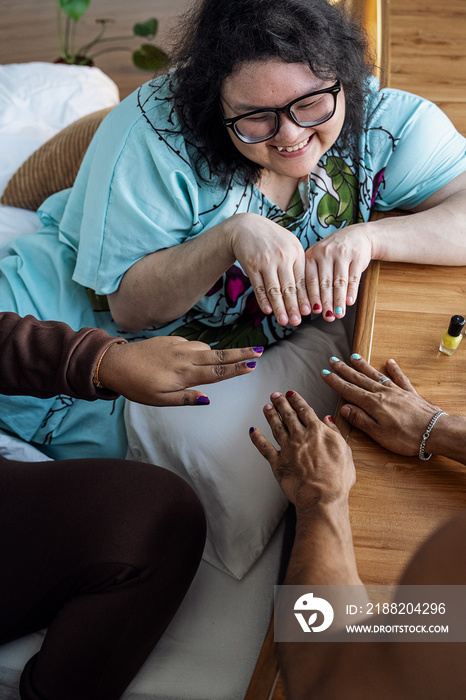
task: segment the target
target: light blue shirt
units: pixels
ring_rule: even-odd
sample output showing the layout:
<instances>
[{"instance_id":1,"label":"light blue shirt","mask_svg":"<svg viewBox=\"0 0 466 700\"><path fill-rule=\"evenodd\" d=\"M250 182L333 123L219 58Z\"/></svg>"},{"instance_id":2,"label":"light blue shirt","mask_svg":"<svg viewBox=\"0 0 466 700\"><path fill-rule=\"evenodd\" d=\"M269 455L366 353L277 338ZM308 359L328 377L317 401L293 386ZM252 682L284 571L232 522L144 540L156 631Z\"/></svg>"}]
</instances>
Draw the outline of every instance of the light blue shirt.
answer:
<instances>
[{"instance_id":1,"label":"light blue shirt","mask_svg":"<svg viewBox=\"0 0 466 700\"><path fill-rule=\"evenodd\" d=\"M372 208L382 210L415 207L466 169L466 141L437 106L415 95L392 89L378 90L377 80L371 79L371 91L366 104L366 117L357 163L336 144L323 156L301 193L304 208L293 222L254 186L243 186L232 181L226 187L213 175L208 185L196 177L192 157L199 149L198 145L183 136L170 98L170 78L165 76L143 86L112 110L99 129L88 151L64 209L60 224L60 239L78 253L73 279L103 295L115 292L126 271L141 258L158 250L176 245L196 236L238 212L254 212L290 227L306 249L320 239L349 224L368 220ZM283 328L260 312L248 279L237 262L188 315L151 332L167 334L175 331L190 339L199 338L225 347L229 345L266 344L287 335L293 329ZM187 274L202 274L201 270L187 270Z\"/></svg>"}]
</instances>

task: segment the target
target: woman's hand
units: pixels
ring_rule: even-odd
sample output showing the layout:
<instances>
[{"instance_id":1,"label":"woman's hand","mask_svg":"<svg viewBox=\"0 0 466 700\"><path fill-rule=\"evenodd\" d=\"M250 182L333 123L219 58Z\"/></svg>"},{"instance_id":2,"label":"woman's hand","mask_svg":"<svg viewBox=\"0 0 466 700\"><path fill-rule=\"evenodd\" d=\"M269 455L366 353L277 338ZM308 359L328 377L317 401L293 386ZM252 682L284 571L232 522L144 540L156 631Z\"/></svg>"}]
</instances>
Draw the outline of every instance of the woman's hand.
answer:
<instances>
[{"instance_id":1,"label":"woman's hand","mask_svg":"<svg viewBox=\"0 0 466 700\"><path fill-rule=\"evenodd\" d=\"M372 245L366 224L355 225L330 235L304 251L300 242L294 234L264 217L249 213L236 215L229 220L233 224L232 245L233 253L250 279L260 308L266 314L273 313L279 324L296 326L301 323L301 317L311 312L322 313L325 320L330 322L345 315L346 307L356 301L360 279L372 257Z\"/></svg>"},{"instance_id":2,"label":"woman's hand","mask_svg":"<svg viewBox=\"0 0 466 700\"><path fill-rule=\"evenodd\" d=\"M200 405L209 403L206 395L199 391L185 388L208 383L213 383L252 372L256 364L255 360L262 355L263 348L250 348L214 350L204 343L196 341L189 341L177 336L162 336L132 343L111 345L102 357L99 369L99 380L104 387L138 403L159 406L186 405Z\"/></svg>"},{"instance_id":3,"label":"woman's hand","mask_svg":"<svg viewBox=\"0 0 466 700\"><path fill-rule=\"evenodd\" d=\"M307 291L312 308L315 313L322 311L323 318L328 321L332 321L336 318L341 318L345 315L346 307L355 303L357 297L359 284L362 273L367 267L372 257L372 244L368 232L367 224L358 224L333 233L307 249L305 254L306 262L305 270Z\"/></svg>"},{"instance_id":4,"label":"woman's hand","mask_svg":"<svg viewBox=\"0 0 466 700\"><path fill-rule=\"evenodd\" d=\"M351 424L366 433L382 446L398 454L409 456L418 455L422 436L431 419L440 409L422 398L415 390L410 382L393 359L387 360L386 369L390 379L381 384L379 380L386 376L376 370L356 353L350 358L354 369L339 360L334 359L330 361L335 372L321 375L325 382L339 393L349 403L341 407L342 416Z\"/></svg>"},{"instance_id":5,"label":"woman's hand","mask_svg":"<svg viewBox=\"0 0 466 700\"><path fill-rule=\"evenodd\" d=\"M295 235L283 227L264 217L251 213L235 214L229 221L233 227L231 242L234 255L251 281L259 306L265 314L273 313L279 324L296 326L301 323L301 315L310 315L311 309L306 287L305 272L305 258L303 246Z\"/></svg>"},{"instance_id":6,"label":"woman's hand","mask_svg":"<svg viewBox=\"0 0 466 700\"><path fill-rule=\"evenodd\" d=\"M317 505L327 505L335 503L346 503L349 492L355 480L355 471L351 451L331 419L327 416L323 422L318 419L314 411L298 393L290 391L285 396L276 392L271 395L271 403L264 406L264 413L280 449L278 450L267 440L259 429L251 429L250 436L253 443L259 451L270 463L273 473L286 496L295 506L298 513L302 514L310 511Z\"/></svg>"}]
</instances>

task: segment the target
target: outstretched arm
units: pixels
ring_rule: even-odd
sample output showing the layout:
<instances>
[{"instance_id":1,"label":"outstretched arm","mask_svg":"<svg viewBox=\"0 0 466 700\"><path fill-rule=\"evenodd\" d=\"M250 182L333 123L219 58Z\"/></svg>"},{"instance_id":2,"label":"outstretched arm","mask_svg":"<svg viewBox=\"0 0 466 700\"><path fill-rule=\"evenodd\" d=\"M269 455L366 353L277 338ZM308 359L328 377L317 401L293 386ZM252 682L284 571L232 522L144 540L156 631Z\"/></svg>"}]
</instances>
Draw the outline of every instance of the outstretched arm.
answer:
<instances>
[{"instance_id":1,"label":"outstretched arm","mask_svg":"<svg viewBox=\"0 0 466 700\"><path fill-rule=\"evenodd\" d=\"M466 264L466 173L462 173L436 192L405 216L388 217L373 221L351 225L324 238L306 251L306 279L309 297L313 308L316 304L321 307L324 318L334 320L334 313L339 319L344 315L346 308L356 301L361 274L367 267L371 259L379 260L455 266ZM445 244L445 231L448 231L448 245Z\"/></svg>"},{"instance_id":2,"label":"outstretched arm","mask_svg":"<svg viewBox=\"0 0 466 700\"><path fill-rule=\"evenodd\" d=\"M418 455L422 438L430 421L440 408L424 399L417 393L409 380L394 360L390 358L386 364L386 372L391 381L379 382L384 376L357 354L351 356L351 367L338 360L329 360L333 371L328 374L323 373L322 378L327 384L340 393L347 403L341 407L342 414L349 423L366 433L382 446L396 453L409 456ZM466 417L458 415L442 415L435 424L426 442L425 449L427 453L439 454L466 464Z\"/></svg>"},{"instance_id":3,"label":"outstretched arm","mask_svg":"<svg viewBox=\"0 0 466 700\"><path fill-rule=\"evenodd\" d=\"M41 398L53 397L59 393L86 400L115 399L120 393L137 402L160 406L205 404L209 401L203 392L186 388L200 384L211 383L252 372L264 348L246 348L223 350L212 350L206 344L177 337L159 337L132 343L111 336L101 329L89 328L74 331L65 323L54 321L40 321L31 316L21 317L11 312L2 312L0 316L0 393L15 395L32 395ZM93 382L93 374L97 368L100 387Z\"/></svg>"},{"instance_id":4,"label":"outstretched arm","mask_svg":"<svg viewBox=\"0 0 466 700\"><path fill-rule=\"evenodd\" d=\"M285 494L296 508L296 535L284 585L359 585L364 593L355 562L348 506L348 495L355 479L355 471L350 449L335 426L328 417L322 422L299 394L290 391L284 396L277 392L271 395L271 402L264 407L264 413L280 449L276 449L265 437L259 429L253 429L250 433L253 444L268 461L277 480ZM335 657L343 657L346 651L337 644L288 642L279 644L279 661L289 700L299 700L314 697L339 698L342 688L337 681L335 693L330 687L335 681ZM339 671L346 667L346 660L338 662Z\"/></svg>"}]
</instances>

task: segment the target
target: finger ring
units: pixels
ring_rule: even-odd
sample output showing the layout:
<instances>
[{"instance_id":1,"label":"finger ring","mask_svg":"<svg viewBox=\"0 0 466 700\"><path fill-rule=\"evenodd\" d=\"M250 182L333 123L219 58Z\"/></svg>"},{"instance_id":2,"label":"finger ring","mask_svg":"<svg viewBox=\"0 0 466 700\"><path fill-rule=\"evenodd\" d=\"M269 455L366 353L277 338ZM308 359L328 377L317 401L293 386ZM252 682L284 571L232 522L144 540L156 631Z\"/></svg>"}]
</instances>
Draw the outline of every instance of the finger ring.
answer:
<instances>
[{"instance_id":1,"label":"finger ring","mask_svg":"<svg viewBox=\"0 0 466 700\"><path fill-rule=\"evenodd\" d=\"M378 380L378 383L383 384L388 381L390 381L392 380L388 377L384 376Z\"/></svg>"}]
</instances>

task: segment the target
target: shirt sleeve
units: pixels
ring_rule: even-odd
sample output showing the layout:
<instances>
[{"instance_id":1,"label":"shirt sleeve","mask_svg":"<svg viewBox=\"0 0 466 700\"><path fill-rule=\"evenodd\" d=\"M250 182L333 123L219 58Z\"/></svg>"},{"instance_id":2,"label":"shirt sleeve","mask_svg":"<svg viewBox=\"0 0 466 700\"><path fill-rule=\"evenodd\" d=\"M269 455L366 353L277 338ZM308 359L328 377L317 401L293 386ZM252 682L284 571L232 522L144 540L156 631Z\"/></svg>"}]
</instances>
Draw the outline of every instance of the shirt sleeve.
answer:
<instances>
[{"instance_id":1,"label":"shirt sleeve","mask_svg":"<svg viewBox=\"0 0 466 700\"><path fill-rule=\"evenodd\" d=\"M116 291L125 272L136 262L152 252L181 243L190 236L198 234L202 228L198 218L198 185L194 178L182 137L174 131L161 137L141 114L124 133L119 132L120 124L130 120L123 102L121 106L122 115L111 113L92 143L92 148L86 156L88 164L80 173L69 203L73 216L81 216L81 223L76 266L73 279L84 286L92 288L98 294L108 294ZM82 215L77 210L82 206Z\"/></svg>"},{"instance_id":2,"label":"shirt sleeve","mask_svg":"<svg viewBox=\"0 0 466 700\"><path fill-rule=\"evenodd\" d=\"M21 317L11 312L1 312L0 317L0 393L10 395L26 395L47 398L62 394L87 400L104 399L114 400L118 395L106 389L97 389L92 378L93 372L104 350L114 342L122 342L122 338L113 338L101 329L85 328L75 332L65 323L53 321L40 321L31 316Z\"/></svg>"},{"instance_id":3,"label":"shirt sleeve","mask_svg":"<svg viewBox=\"0 0 466 700\"><path fill-rule=\"evenodd\" d=\"M374 209L387 210L396 208L409 209L414 208L450 181L466 170L466 140L455 128L451 121L435 104L415 95L400 91L387 89L380 91L377 96L379 103L372 115L367 132L368 140L368 149L373 159L372 168L375 173L384 171L381 183L375 202Z\"/></svg>"}]
</instances>

